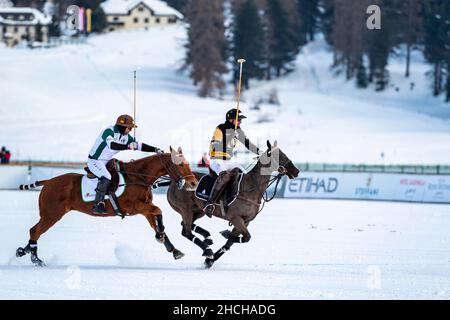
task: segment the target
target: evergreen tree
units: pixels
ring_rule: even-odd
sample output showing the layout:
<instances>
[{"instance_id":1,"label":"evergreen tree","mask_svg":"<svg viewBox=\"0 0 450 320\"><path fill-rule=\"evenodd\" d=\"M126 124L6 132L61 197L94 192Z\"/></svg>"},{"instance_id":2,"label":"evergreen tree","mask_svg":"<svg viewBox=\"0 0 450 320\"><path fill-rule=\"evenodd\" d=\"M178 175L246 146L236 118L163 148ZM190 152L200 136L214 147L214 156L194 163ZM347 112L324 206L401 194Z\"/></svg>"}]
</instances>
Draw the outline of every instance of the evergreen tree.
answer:
<instances>
[{"instance_id":1,"label":"evergreen tree","mask_svg":"<svg viewBox=\"0 0 450 320\"><path fill-rule=\"evenodd\" d=\"M218 89L219 94L226 85L221 76L227 72L225 64L226 58L226 48L223 8L223 0L217 0L213 1L207 0L189 0L185 14L189 24L188 31L188 42L186 46L186 55L185 66L190 68L190 77L193 79L194 85L200 85L199 91L199 95L203 97L209 96L213 96Z\"/></svg>"},{"instance_id":2,"label":"evergreen tree","mask_svg":"<svg viewBox=\"0 0 450 320\"><path fill-rule=\"evenodd\" d=\"M447 66L447 74L446 91L446 102L450 102L450 66L448 63Z\"/></svg>"},{"instance_id":3,"label":"evergreen tree","mask_svg":"<svg viewBox=\"0 0 450 320\"><path fill-rule=\"evenodd\" d=\"M406 66L405 77L409 77L410 71L411 52L415 47L418 43L422 33L423 22L422 21L422 9L421 0L410 0L406 1L402 1L399 3L400 11L401 11L399 28L398 29L401 35L401 40L406 46Z\"/></svg>"},{"instance_id":4,"label":"evergreen tree","mask_svg":"<svg viewBox=\"0 0 450 320\"><path fill-rule=\"evenodd\" d=\"M57 6L54 1L50 0L47 0L44 4L42 10L45 15L51 17L51 22L49 26L49 30L48 33L50 37L58 37L61 35L61 31L59 25L59 20L57 10Z\"/></svg>"},{"instance_id":5,"label":"evergreen tree","mask_svg":"<svg viewBox=\"0 0 450 320\"><path fill-rule=\"evenodd\" d=\"M35 36L34 40L38 42L42 42L43 40L43 34L42 27L41 23L37 23L36 26Z\"/></svg>"},{"instance_id":6,"label":"evergreen tree","mask_svg":"<svg viewBox=\"0 0 450 320\"><path fill-rule=\"evenodd\" d=\"M373 3L380 6L381 10L381 30L375 29L367 32L367 48L369 60L369 82L374 82L377 91L383 91L387 86L389 82L389 73L387 69L389 57L394 47L400 43L402 39L400 31L401 27L401 22L402 12L399 7L400 2L396 0L372 0Z\"/></svg>"},{"instance_id":7,"label":"evergreen tree","mask_svg":"<svg viewBox=\"0 0 450 320\"><path fill-rule=\"evenodd\" d=\"M92 12L92 31L95 32L100 33L104 31L107 27L107 21L105 13L101 7L100 6Z\"/></svg>"},{"instance_id":8,"label":"evergreen tree","mask_svg":"<svg viewBox=\"0 0 450 320\"><path fill-rule=\"evenodd\" d=\"M319 0L297 0L297 7L300 25L300 28L298 32L301 36L301 39L305 41L304 43L314 40L315 33L318 28L318 19L320 14L319 9Z\"/></svg>"},{"instance_id":9,"label":"evergreen tree","mask_svg":"<svg viewBox=\"0 0 450 320\"><path fill-rule=\"evenodd\" d=\"M338 69L338 71L344 70L346 75L347 80L352 79L360 66L360 62L365 51L367 37L366 18L365 12L370 0L360 0L356 2L350 2L346 0L335 0L333 6L333 25L331 35L331 42L333 46L334 54L334 62L333 67Z\"/></svg>"},{"instance_id":10,"label":"evergreen tree","mask_svg":"<svg viewBox=\"0 0 450 320\"><path fill-rule=\"evenodd\" d=\"M188 0L164 0L168 5L172 7L181 12L183 12L186 10L186 6L188 2Z\"/></svg>"},{"instance_id":11,"label":"evergreen tree","mask_svg":"<svg viewBox=\"0 0 450 320\"><path fill-rule=\"evenodd\" d=\"M386 68L388 64L389 54L391 49L389 44L387 32L382 26L381 30L370 30L368 38L368 47L369 69L369 82L374 82L376 86L376 91L383 91L387 85L389 80L389 76L388 72Z\"/></svg>"},{"instance_id":12,"label":"evergreen tree","mask_svg":"<svg viewBox=\"0 0 450 320\"><path fill-rule=\"evenodd\" d=\"M362 55L358 64L356 79L358 88L367 88L368 85L367 72L366 68L364 64L364 60Z\"/></svg>"},{"instance_id":13,"label":"evergreen tree","mask_svg":"<svg viewBox=\"0 0 450 320\"><path fill-rule=\"evenodd\" d=\"M278 78L283 72L290 72L293 68L292 63L295 59L298 52L296 37L293 29L293 25L291 25L288 13L282 5L280 0L268 0L268 4L266 12L268 21L268 46L267 59L268 63L267 70L267 79L270 79L272 75L273 70Z\"/></svg>"},{"instance_id":14,"label":"evergreen tree","mask_svg":"<svg viewBox=\"0 0 450 320\"><path fill-rule=\"evenodd\" d=\"M244 74L244 87L248 89L249 87L249 79L253 78L262 79L264 75L265 65L264 38L264 31L261 19L259 14L258 9L253 0L246 0L246 2L240 6L236 6L235 20L233 24L233 36L232 53L234 69L234 79L239 79L239 65L235 62L242 57L246 59Z\"/></svg>"},{"instance_id":15,"label":"evergreen tree","mask_svg":"<svg viewBox=\"0 0 450 320\"><path fill-rule=\"evenodd\" d=\"M327 43L331 45L333 44L332 37L332 33L334 22L334 0L319 0L319 21L318 28L323 34Z\"/></svg>"},{"instance_id":16,"label":"evergreen tree","mask_svg":"<svg viewBox=\"0 0 450 320\"><path fill-rule=\"evenodd\" d=\"M425 16L424 17L424 33L425 57L433 66L433 93L436 97L442 92L443 86L443 80L446 64L448 69L450 59L449 56L450 45L449 41L450 29L450 5L448 1L444 0L430 0L424 3Z\"/></svg>"}]
</instances>

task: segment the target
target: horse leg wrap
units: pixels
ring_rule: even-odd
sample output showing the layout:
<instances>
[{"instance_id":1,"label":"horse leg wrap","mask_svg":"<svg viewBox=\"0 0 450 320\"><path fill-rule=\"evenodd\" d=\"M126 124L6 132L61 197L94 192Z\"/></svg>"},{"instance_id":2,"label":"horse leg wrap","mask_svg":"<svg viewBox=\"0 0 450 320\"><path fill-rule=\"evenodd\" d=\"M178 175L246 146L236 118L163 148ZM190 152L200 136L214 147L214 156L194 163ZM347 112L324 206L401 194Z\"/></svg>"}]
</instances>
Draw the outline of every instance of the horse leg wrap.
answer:
<instances>
[{"instance_id":1,"label":"horse leg wrap","mask_svg":"<svg viewBox=\"0 0 450 320\"><path fill-rule=\"evenodd\" d=\"M39 258L37 254L37 242L35 241L30 240L29 243L25 249L26 251L28 247L29 248L31 255L31 260L34 265L42 267L43 266L45 266L45 263L40 259Z\"/></svg>"},{"instance_id":2,"label":"horse leg wrap","mask_svg":"<svg viewBox=\"0 0 450 320\"><path fill-rule=\"evenodd\" d=\"M195 243L198 246L204 250L206 250L208 248L208 244L207 244L203 241L196 237L192 235L192 237L191 241Z\"/></svg>"},{"instance_id":3,"label":"horse leg wrap","mask_svg":"<svg viewBox=\"0 0 450 320\"><path fill-rule=\"evenodd\" d=\"M165 229L164 225L163 224L163 220L162 215L157 215L156 217L155 215L156 221L157 231L161 233L163 233Z\"/></svg>"},{"instance_id":4,"label":"horse leg wrap","mask_svg":"<svg viewBox=\"0 0 450 320\"><path fill-rule=\"evenodd\" d=\"M225 245L214 254L213 260L216 261L226 252L230 249Z\"/></svg>"},{"instance_id":5,"label":"horse leg wrap","mask_svg":"<svg viewBox=\"0 0 450 320\"><path fill-rule=\"evenodd\" d=\"M175 248L167 236L164 237L164 241L163 243L166 248L166 249L168 252L172 252L176 249Z\"/></svg>"},{"instance_id":6,"label":"horse leg wrap","mask_svg":"<svg viewBox=\"0 0 450 320\"><path fill-rule=\"evenodd\" d=\"M225 245L214 254L214 261L216 261L226 252L230 250L231 246L235 243L234 239L230 238L231 239L228 239Z\"/></svg>"},{"instance_id":7,"label":"horse leg wrap","mask_svg":"<svg viewBox=\"0 0 450 320\"><path fill-rule=\"evenodd\" d=\"M202 249L205 250L207 249L209 245L195 236L191 233L186 232L183 227L182 234L182 235L194 243Z\"/></svg>"},{"instance_id":8,"label":"horse leg wrap","mask_svg":"<svg viewBox=\"0 0 450 320\"><path fill-rule=\"evenodd\" d=\"M165 236L166 238L165 231L164 233L165 228L162 221L162 215L158 215L154 218L156 218L156 233L155 238L158 240L156 241L163 243L165 240Z\"/></svg>"},{"instance_id":9,"label":"horse leg wrap","mask_svg":"<svg viewBox=\"0 0 450 320\"><path fill-rule=\"evenodd\" d=\"M192 224L192 230L197 233L201 235L206 238L210 237L211 235L208 231L194 224Z\"/></svg>"},{"instance_id":10,"label":"horse leg wrap","mask_svg":"<svg viewBox=\"0 0 450 320\"><path fill-rule=\"evenodd\" d=\"M213 243L212 239L211 238L211 234L206 230L194 224L192 224L192 230L197 233L201 235L205 238L204 242L208 245L212 245Z\"/></svg>"}]
</instances>

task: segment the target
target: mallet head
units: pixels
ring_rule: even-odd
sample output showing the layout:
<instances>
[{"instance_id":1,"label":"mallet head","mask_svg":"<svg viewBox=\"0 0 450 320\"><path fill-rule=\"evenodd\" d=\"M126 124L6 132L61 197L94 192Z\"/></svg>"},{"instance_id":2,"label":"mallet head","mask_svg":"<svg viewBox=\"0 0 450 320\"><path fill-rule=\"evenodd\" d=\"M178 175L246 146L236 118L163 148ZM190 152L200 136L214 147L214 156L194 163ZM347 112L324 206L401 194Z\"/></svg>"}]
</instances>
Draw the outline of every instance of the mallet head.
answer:
<instances>
[{"instance_id":1,"label":"mallet head","mask_svg":"<svg viewBox=\"0 0 450 320\"><path fill-rule=\"evenodd\" d=\"M237 62L241 64L245 62L246 62L246 60L242 58L240 59L238 59Z\"/></svg>"}]
</instances>

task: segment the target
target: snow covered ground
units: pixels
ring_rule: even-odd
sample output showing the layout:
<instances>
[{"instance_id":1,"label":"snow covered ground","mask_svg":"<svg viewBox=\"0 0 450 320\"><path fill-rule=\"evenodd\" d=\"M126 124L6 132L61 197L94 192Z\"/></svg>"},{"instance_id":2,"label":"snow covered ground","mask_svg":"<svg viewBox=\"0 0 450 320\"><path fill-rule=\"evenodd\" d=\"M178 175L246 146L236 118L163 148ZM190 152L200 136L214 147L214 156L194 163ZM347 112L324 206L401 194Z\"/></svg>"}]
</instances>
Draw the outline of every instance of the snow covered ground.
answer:
<instances>
[{"instance_id":1,"label":"snow covered ground","mask_svg":"<svg viewBox=\"0 0 450 320\"><path fill-rule=\"evenodd\" d=\"M130 217L122 221L118 218L93 218L77 212L70 213L39 240L39 254L49 265L45 268L32 267L28 257L20 259L14 257L15 249L25 244L28 238L28 230L38 219L37 200L39 192L1 191L0 196L0 299L114 299L387 299L450 299L450 235L450 212L448 206L368 202L298 200L273 200L250 226L252 241L247 244L237 244L209 270L202 269L201 250L180 235L180 216L171 210L164 195L157 195L155 201L163 210L167 233L176 247L187 255L176 262L154 238L154 234L143 217ZM217 233L228 226L222 220L203 218L198 224L210 230L215 241L213 248L217 249L226 241Z\"/></svg>"},{"instance_id":2,"label":"snow covered ground","mask_svg":"<svg viewBox=\"0 0 450 320\"><path fill-rule=\"evenodd\" d=\"M38 50L8 49L0 45L0 143L12 150L14 160L84 161L94 140L102 128L112 123L119 114L132 112L132 70L138 68L138 139L167 149L169 144L182 146L190 160L197 161L208 146L214 126L223 121L224 113L235 105L233 94L226 95L223 100L198 98L194 87L186 74L176 72L182 64L186 34L183 25L142 31L118 32L90 37L87 45L68 45L54 49ZM298 57L296 71L286 77L269 82L254 82L250 91L244 93L243 111L249 115L244 126L249 136L264 147L266 139L278 139L283 150L294 160L300 162L400 164L446 164L450 158L450 106L432 97L425 73L429 68L418 53L414 53L411 80L403 79L404 58L400 56L392 60L389 68L393 86L383 93L375 93L373 89L355 90L354 82L348 83L341 77L335 79L329 69L332 62L332 53L328 52L322 39L305 46ZM260 111L250 110L255 100L274 88L278 91L281 107L263 104ZM132 154L124 154L123 158L129 158ZM411 81L415 84L411 91Z\"/></svg>"}]
</instances>

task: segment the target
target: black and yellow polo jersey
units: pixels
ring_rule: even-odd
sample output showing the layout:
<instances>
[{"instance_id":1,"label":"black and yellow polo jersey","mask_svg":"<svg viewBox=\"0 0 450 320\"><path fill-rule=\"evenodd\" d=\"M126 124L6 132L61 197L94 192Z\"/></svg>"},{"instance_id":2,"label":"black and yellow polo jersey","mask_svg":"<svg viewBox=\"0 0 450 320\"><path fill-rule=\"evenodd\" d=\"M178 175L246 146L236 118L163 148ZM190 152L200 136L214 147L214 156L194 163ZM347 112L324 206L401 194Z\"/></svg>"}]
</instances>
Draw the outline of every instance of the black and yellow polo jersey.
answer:
<instances>
[{"instance_id":1,"label":"black and yellow polo jersey","mask_svg":"<svg viewBox=\"0 0 450 320\"><path fill-rule=\"evenodd\" d=\"M225 159L223 160L231 159L233 152L234 147L233 142L233 138L237 138L237 140L244 144L247 149L254 153L258 153L259 149L252 143L249 140L246 136L243 130L238 126L236 132L234 126L231 122L227 121L216 127L210 145L209 155L211 159Z\"/></svg>"}]
</instances>

